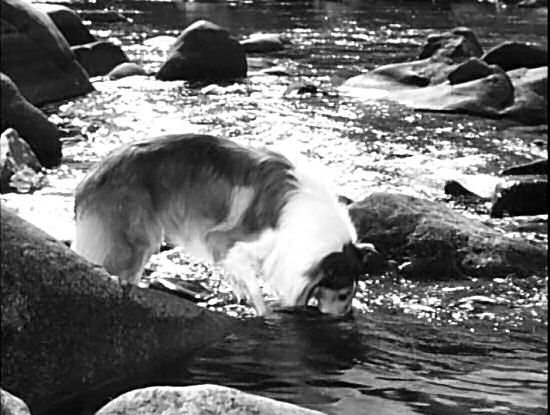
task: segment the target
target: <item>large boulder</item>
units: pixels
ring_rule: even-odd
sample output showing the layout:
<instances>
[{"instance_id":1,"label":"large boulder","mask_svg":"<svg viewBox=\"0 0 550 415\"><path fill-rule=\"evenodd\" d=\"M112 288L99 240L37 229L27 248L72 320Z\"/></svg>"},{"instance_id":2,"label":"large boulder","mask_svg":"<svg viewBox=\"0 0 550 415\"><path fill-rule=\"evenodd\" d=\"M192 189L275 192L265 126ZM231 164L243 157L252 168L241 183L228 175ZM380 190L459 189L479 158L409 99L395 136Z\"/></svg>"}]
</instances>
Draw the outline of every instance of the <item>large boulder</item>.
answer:
<instances>
[{"instance_id":1,"label":"large boulder","mask_svg":"<svg viewBox=\"0 0 550 415\"><path fill-rule=\"evenodd\" d=\"M506 41L494 47L485 53L481 59L491 65L497 65L507 72L518 68L534 68L543 66L547 66L547 51L540 47L520 42Z\"/></svg>"},{"instance_id":2,"label":"large boulder","mask_svg":"<svg viewBox=\"0 0 550 415\"><path fill-rule=\"evenodd\" d=\"M105 75L107 74L118 65L122 63L128 62L128 58L121 48L121 47L108 41L102 40L83 45L74 46L70 48L74 53L78 61L86 71L90 77Z\"/></svg>"},{"instance_id":3,"label":"large boulder","mask_svg":"<svg viewBox=\"0 0 550 415\"><path fill-rule=\"evenodd\" d=\"M455 279L467 276L484 278L505 277L511 275L522 277L534 275L545 275L547 254L544 247L526 240L512 239L474 219L470 219L440 203L425 200L401 194L375 193L360 201L353 203L349 208L350 215L357 230L360 241L374 244L379 251L389 259L395 260L402 264L400 271L405 276L418 279Z\"/></svg>"},{"instance_id":4,"label":"large boulder","mask_svg":"<svg viewBox=\"0 0 550 415\"><path fill-rule=\"evenodd\" d=\"M9 77L0 72L0 130L3 131L9 128L15 129L30 146L42 165L48 168L56 166L60 163L62 156L62 146L59 138L61 134L56 125L50 122L46 116L37 108L26 100L21 94L16 86Z\"/></svg>"},{"instance_id":5,"label":"large boulder","mask_svg":"<svg viewBox=\"0 0 550 415\"><path fill-rule=\"evenodd\" d=\"M226 30L209 21L200 20L187 27L177 39L171 50L170 56L157 73L156 78L166 81L177 80L200 81L217 81L230 80L245 77L247 73L247 62L243 46L236 40L232 38Z\"/></svg>"},{"instance_id":6,"label":"large boulder","mask_svg":"<svg viewBox=\"0 0 550 415\"><path fill-rule=\"evenodd\" d=\"M46 13L50 17L67 41L70 46L85 44L96 41L95 37L90 33L88 29L83 23L79 15L73 10L65 6L55 4L41 3L35 3L34 6L39 10Z\"/></svg>"},{"instance_id":7,"label":"large boulder","mask_svg":"<svg viewBox=\"0 0 550 415\"><path fill-rule=\"evenodd\" d=\"M131 391L116 398L98 411L96 415L142 414L155 415L176 415L180 414L193 415L207 414L212 415L238 414L287 415L323 415L320 412L304 408L291 404L243 392L232 388L215 385L204 384L200 385L181 387L166 386L152 387Z\"/></svg>"},{"instance_id":8,"label":"large boulder","mask_svg":"<svg viewBox=\"0 0 550 415\"><path fill-rule=\"evenodd\" d=\"M236 321L225 315L212 312L172 295L131 285L109 275L102 269L88 262L61 243L22 219L2 205L1 210L1 337L2 345L0 386L27 402L33 413L43 413L65 397L82 392L107 381L145 371L152 365L163 364L177 356L182 356L221 338L234 327Z\"/></svg>"},{"instance_id":9,"label":"large boulder","mask_svg":"<svg viewBox=\"0 0 550 415\"><path fill-rule=\"evenodd\" d=\"M86 73L76 60L66 40L49 17L44 13L35 8L31 3L21 0L1 0L0 14L1 18L0 35L0 69L13 80L27 100L34 104L55 101L84 94L93 90Z\"/></svg>"}]
</instances>

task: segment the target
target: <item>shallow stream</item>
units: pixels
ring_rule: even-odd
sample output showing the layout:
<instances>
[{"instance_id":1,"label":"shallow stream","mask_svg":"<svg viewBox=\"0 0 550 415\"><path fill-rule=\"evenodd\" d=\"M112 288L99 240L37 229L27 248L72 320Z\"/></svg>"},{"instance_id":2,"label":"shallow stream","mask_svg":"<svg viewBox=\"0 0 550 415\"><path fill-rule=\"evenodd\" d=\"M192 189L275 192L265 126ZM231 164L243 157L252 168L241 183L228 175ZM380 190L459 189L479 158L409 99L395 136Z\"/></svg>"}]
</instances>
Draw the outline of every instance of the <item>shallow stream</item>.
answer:
<instances>
[{"instance_id":1,"label":"shallow stream","mask_svg":"<svg viewBox=\"0 0 550 415\"><path fill-rule=\"evenodd\" d=\"M388 102L358 102L339 95L337 87L344 79L383 64L414 59L428 34L462 25L472 28L485 50L507 39L547 44L547 9L520 9L498 4L463 1L308 1L236 0L216 3L99 0L71 5L76 8L118 9L128 16L132 22L91 24L94 35L120 43L129 58L154 72L166 57L171 40L148 40L157 36L177 36L187 25L203 17L228 29L238 40L254 32L283 33L292 43L284 52L249 56L249 78L239 83L215 87L190 86L184 82L158 82L153 77L129 78L116 81L94 78L95 93L45 107L52 120L71 133L65 142L63 166L48 173L49 185L32 195L2 195L2 199L22 215L62 240L72 240L72 191L92 163L122 142L172 132L198 132L229 137L241 143L255 145L285 145L329 167L341 193L355 201L375 191L396 191L450 203L442 191L445 180L464 174L492 174L513 164L547 156L547 127L531 128L480 118L415 112ZM72 404L83 412L132 387L156 384L216 383L303 405L332 414L542 414L547 412L547 275L540 275L521 280L506 278L438 283L405 281L388 275L362 282L353 317L341 321L306 313L279 312L266 319L245 318L243 331L191 357L174 357L174 362L130 383L119 383ZM547 217L490 220L487 205L472 209L454 206L512 236L547 244ZM176 252L168 252L153 258L148 274L201 280L212 271L190 263ZM203 305L242 317L251 312L247 307L228 301L209 301ZM315 84L321 93L301 95L283 94L295 81ZM261 68L281 65L291 76L273 76L258 73Z\"/></svg>"}]
</instances>

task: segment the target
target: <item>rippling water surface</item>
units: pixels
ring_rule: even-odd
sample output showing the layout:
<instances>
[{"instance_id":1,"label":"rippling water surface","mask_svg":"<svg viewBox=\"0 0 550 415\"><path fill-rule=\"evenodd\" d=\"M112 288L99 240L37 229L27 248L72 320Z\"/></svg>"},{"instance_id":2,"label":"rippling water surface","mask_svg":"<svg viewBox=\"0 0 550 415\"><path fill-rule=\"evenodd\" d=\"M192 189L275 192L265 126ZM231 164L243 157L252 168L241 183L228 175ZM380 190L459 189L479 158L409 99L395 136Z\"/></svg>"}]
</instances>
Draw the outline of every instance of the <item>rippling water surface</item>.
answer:
<instances>
[{"instance_id":1,"label":"rippling water surface","mask_svg":"<svg viewBox=\"0 0 550 415\"><path fill-rule=\"evenodd\" d=\"M494 173L502 168L546 155L547 128L530 128L479 118L414 112L387 102L358 102L338 95L337 88L344 79L382 64L414 59L427 34L461 25L472 27L485 50L507 39L547 44L547 11L471 2L417 1L235 1L213 2L97 1L93 3L72 3L75 8L118 8L133 20L125 23L94 23L91 27L97 37L119 42L129 57L152 72L159 68L172 41L149 41L156 36L175 36L191 22L204 17L226 28L239 39L255 32L278 32L288 37L292 43L284 52L249 56L249 78L239 83L214 87L194 86L181 82L158 83L153 77L129 78L117 81L95 80L95 93L45 108L54 121L71 133L64 146L64 166L49 173L49 186L32 195L8 195L1 198L27 218L62 239L72 239L72 190L91 164L117 145L142 137L170 132L202 132L229 137L241 143L256 145L285 145L329 167L341 193L355 200L377 190L390 190L446 201L442 188L445 179L467 173ZM336 414L541 414L547 411L547 276L540 275L520 281L504 277L493 281L471 280L443 283L414 283L387 275L363 282L353 317L341 322L305 313L278 313L265 320L247 319L241 332L191 358L180 359L135 381L130 385L218 383ZM466 212L513 236L546 243L547 217L489 220L485 206ZM300 81L316 84L321 94L296 96L283 94L290 84ZM93 396L94 404L130 388L128 381ZM291 76L269 76L257 71L272 66L283 66ZM220 309L243 315L247 310L236 305ZM172 269L166 275L184 275Z\"/></svg>"}]
</instances>

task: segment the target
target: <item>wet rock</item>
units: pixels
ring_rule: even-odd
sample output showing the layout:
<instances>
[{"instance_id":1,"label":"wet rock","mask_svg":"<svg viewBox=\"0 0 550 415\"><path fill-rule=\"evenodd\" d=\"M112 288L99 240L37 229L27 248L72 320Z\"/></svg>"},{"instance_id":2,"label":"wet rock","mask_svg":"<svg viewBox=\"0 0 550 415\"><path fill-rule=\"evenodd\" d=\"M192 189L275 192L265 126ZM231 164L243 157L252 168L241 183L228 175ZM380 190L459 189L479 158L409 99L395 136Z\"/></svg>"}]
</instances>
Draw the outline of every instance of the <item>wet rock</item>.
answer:
<instances>
[{"instance_id":1,"label":"wet rock","mask_svg":"<svg viewBox=\"0 0 550 415\"><path fill-rule=\"evenodd\" d=\"M389 259L408 265L400 267L400 274L415 279L437 279L441 280L461 278L465 276L491 278L513 275L520 277L545 274L546 264L546 249L529 241L510 238L474 219L470 219L440 203L425 200L401 194L375 193L351 205L349 211L360 241L373 243L379 251Z\"/></svg>"},{"instance_id":2,"label":"wet rock","mask_svg":"<svg viewBox=\"0 0 550 415\"><path fill-rule=\"evenodd\" d=\"M419 54L419 59L415 61L385 65L345 81L341 88L345 90L357 88L378 88L389 92L402 91L408 89L440 84L447 81L447 77L460 65L471 58L476 58L482 55L482 50L474 34L468 28L457 28L452 31L432 35L427 38L427 43Z\"/></svg>"},{"instance_id":3,"label":"wet rock","mask_svg":"<svg viewBox=\"0 0 550 415\"><path fill-rule=\"evenodd\" d=\"M500 118L502 110L511 105L514 100L514 88L508 76L504 73L496 73L489 76L456 85L444 84L424 88L411 92L406 92L399 97L399 101L419 110L445 112L469 114L494 118Z\"/></svg>"},{"instance_id":4,"label":"wet rock","mask_svg":"<svg viewBox=\"0 0 550 415\"><path fill-rule=\"evenodd\" d=\"M500 115L528 125L532 125L547 124L547 115L548 111L547 102L547 79L548 71L547 67L539 67L541 68L527 69L523 68L507 72L514 87L515 96L513 104L506 108L500 111Z\"/></svg>"},{"instance_id":5,"label":"wet rock","mask_svg":"<svg viewBox=\"0 0 550 415\"><path fill-rule=\"evenodd\" d=\"M76 60L63 35L48 16L28 2L20 0L2 0L1 28L0 35L2 46L0 50L0 70L11 78L28 101L34 104L56 101L84 94L93 90L86 73Z\"/></svg>"},{"instance_id":6,"label":"wet rock","mask_svg":"<svg viewBox=\"0 0 550 415\"><path fill-rule=\"evenodd\" d=\"M285 45L289 43L287 39L278 34L265 34L259 33L257 34L253 34L247 39L241 41L240 44L243 46L246 53L266 53L278 51L285 49Z\"/></svg>"},{"instance_id":7,"label":"wet rock","mask_svg":"<svg viewBox=\"0 0 550 415\"><path fill-rule=\"evenodd\" d=\"M502 178L497 177L490 175L478 174L474 175L460 174L457 173L455 177L446 181L444 188L445 194L459 198L463 198L481 201L490 200L493 196L495 187L502 182Z\"/></svg>"},{"instance_id":8,"label":"wet rock","mask_svg":"<svg viewBox=\"0 0 550 415\"><path fill-rule=\"evenodd\" d=\"M541 67L530 69L522 68L506 72L512 82L516 91L516 94L522 94L522 88L531 90L534 93L541 96L546 100L548 95L547 88L547 82L548 70L547 66Z\"/></svg>"},{"instance_id":9,"label":"wet rock","mask_svg":"<svg viewBox=\"0 0 550 415\"><path fill-rule=\"evenodd\" d=\"M456 180L446 180L444 187L444 193L451 196L463 198L476 199L482 199L480 196L469 190Z\"/></svg>"},{"instance_id":10,"label":"wet rock","mask_svg":"<svg viewBox=\"0 0 550 415\"><path fill-rule=\"evenodd\" d=\"M345 81L339 89L344 94L363 99L390 99L417 110L468 114L499 119L504 118L530 125L535 125L547 122L547 99L546 86L547 72L546 61L546 52L530 46L513 42L506 42L479 58L482 51L472 32L464 28L458 28L450 32L430 36L417 61L385 65ZM534 65L540 66L533 69L517 69L505 72L509 68L518 68L511 62L520 62L522 66L530 67ZM525 61L513 55L516 51Z\"/></svg>"},{"instance_id":11,"label":"wet rock","mask_svg":"<svg viewBox=\"0 0 550 415\"><path fill-rule=\"evenodd\" d=\"M415 61L385 65L347 81L343 84L356 83L361 84L372 80L391 90L399 89L405 87L425 87L429 85L436 85L446 81L449 74L453 72L458 65L471 58L481 56L482 50L474 34L469 29L460 27L447 32L428 36L426 44Z\"/></svg>"},{"instance_id":12,"label":"wet rock","mask_svg":"<svg viewBox=\"0 0 550 415\"><path fill-rule=\"evenodd\" d=\"M505 215L516 216L546 214L548 213L547 198L547 180L526 178L526 179L502 183L496 187L491 210L491 217L501 218Z\"/></svg>"},{"instance_id":13,"label":"wet rock","mask_svg":"<svg viewBox=\"0 0 550 415\"><path fill-rule=\"evenodd\" d=\"M44 12L49 16L66 39L70 46L85 44L97 41L94 37L83 23L79 15L73 10L67 7L61 5L44 3L35 3L35 7Z\"/></svg>"},{"instance_id":14,"label":"wet rock","mask_svg":"<svg viewBox=\"0 0 550 415\"><path fill-rule=\"evenodd\" d=\"M445 60L450 59L454 61L472 57L477 57L481 56L483 52L479 42L472 31L468 28L464 27L457 27L451 31L438 34L432 34L427 37L427 42L423 47L417 59L423 59L430 58L440 60Z\"/></svg>"},{"instance_id":15,"label":"wet rock","mask_svg":"<svg viewBox=\"0 0 550 415\"><path fill-rule=\"evenodd\" d=\"M178 80L201 81L212 81L230 80L245 77L247 73L247 63L244 49L237 40L233 39L226 30L208 21L202 20L194 23L185 29L176 41L171 50L171 54L166 62L162 66L157 74L157 78L165 81Z\"/></svg>"},{"instance_id":16,"label":"wet rock","mask_svg":"<svg viewBox=\"0 0 550 415\"><path fill-rule=\"evenodd\" d=\"M448 79L451 85L458 84L482 78L498 72L502 72L503 71L496 66L491 66L478 58L471 58L458 66L448 75Z\"/></svg>"},{"instance_id":17,"label":"wet rock","mask_svg":"<svg viewBox=\"0 0 550 415\"><path fill-rule=\"evenodd\" d=\"M164 386L150 387L136 390L123 394L100 409L95 415L135 414L170 415L182 414L193 415L207 414L214 415L234 414L291 415L319 415L323 413L291 404L243 392L236 389L215 385L205 384L184 387Z\"/></svg>"},{"instance_id":18,"label":"wet rock","mask_svg":"<svg viewBox=\"0 0 550 415\"><path fill-rule=\"evenodd\" d=\"M118 65L128 61L126 54L122 51L121 47L110 42L101 40L83 45L75 46L71 48L79 62L86 71L90 77L105 75L107 74Z\"/></svg>"},{"instance_id":19,"label":"wet rock","mask_svg":"<svg viewBox=\"0 0 550 415\"><path fill-rule=\"evenodd\" d=\"M1 415L30 415L30 411L26 403L17 397L11 394L3 389L0 389L1 399Z\"/></svg>"},{"instance_id":20,"label":"wet rock","mask_svg":"<svg viewBox=\"0 0 550 415\"><path fill-rule=\"evenodd\" d=\"M485 53L480 59L491 65L497 65L507 72L518 68L534 68L543 66L547 66L547 51L539 47L520 42L510 41L506 41L496 46Z\"/></svg>"},{"instance_id":21,"label":"wet rock","mask_svg":"<svg viewBox=\"0 0 550 415\"><path fill-rule=\"evenodd\" d=\"M502 175L547 175L548 171L547 166L547 159L537 161L518 165L502 170L499 174Z\"/></svg>"},{"instance_id":22,"label":"wet rock","mask_svg":"<svg viewBox=\"0 0 550 415\"><path fill-rule=\"evenodd\" d=\"M206 310L173 295L129 285L109 275L102 269L86 261L61 243L22 219L2 205L0 218L1 222L1 335L2 339L1 370L2 386L27 402L33 412L46 412L51 405L74 393L81 393L107 381L145 371L151 366L161 364L177 355L183 355L218 340L234 327L235 321L227 316Z\"/></svg>"},{"instance_id":23,"label":"wet rock","mask_svg":"<svg viewBox=\"0 0 550 415\"><path fill-rule=\"evenodd\" d=\"M56 126L37 108L26 100L21 94L16 86L9 77L0 72L0 130L3 131L9 128L15 129L29 145L38 158L41 165L48 168L56 166L60 163L62 155L60 137L60 132Z\"/></svg>"},{"instance_id":24,"label":"wet rock","mask_svg":"<svg viewBox=\"0 0 550 415\"><path fill-rule=\"evenodd\" d=\"M41 171L42 167L36 156L28 144L28 143L21 139L15 130L9 128L0 135L0 193L5 193L13 191L17 191L20 193L28 193L41 187L44 183L44 175Z\"/></svg>"},{"instance_id":25,"label":"wet rock","mask_svg":"<svg viewBox=\"0 0 550 415\"><path fill-rule=\"evenodd\" d=\"M147 74L145 70L139 65L134 63L128 62L123 63L119 64L110 71L107 76L111 80L115 80L130 76L146 76Z\"/></svg>"}]
</instances>

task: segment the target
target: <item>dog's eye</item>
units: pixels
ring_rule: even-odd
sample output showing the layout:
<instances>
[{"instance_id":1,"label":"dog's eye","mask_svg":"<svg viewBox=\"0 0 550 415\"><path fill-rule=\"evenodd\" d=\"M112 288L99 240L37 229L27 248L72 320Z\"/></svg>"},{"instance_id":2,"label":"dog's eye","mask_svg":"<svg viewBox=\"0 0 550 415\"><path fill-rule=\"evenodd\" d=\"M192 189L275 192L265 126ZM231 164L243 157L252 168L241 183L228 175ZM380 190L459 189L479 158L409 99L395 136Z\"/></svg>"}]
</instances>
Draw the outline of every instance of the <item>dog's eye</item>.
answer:
<instances>
[{"instance_id":1,"label":"dog's eye","mask_svg":"<svg viewBox=\"0 0 550 415\"><path fill-rule=\"evenodd\" d=\"M338 296L338 300L341 301L345 301L347 299L348 295L349 294L341 294Z\"/></svg>"}]
</instances>

